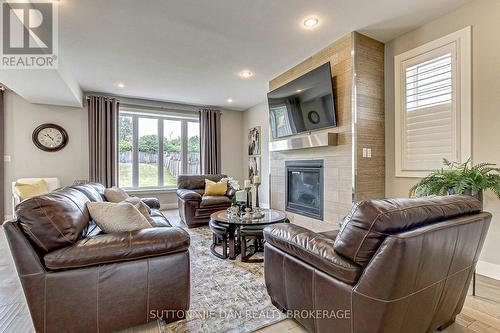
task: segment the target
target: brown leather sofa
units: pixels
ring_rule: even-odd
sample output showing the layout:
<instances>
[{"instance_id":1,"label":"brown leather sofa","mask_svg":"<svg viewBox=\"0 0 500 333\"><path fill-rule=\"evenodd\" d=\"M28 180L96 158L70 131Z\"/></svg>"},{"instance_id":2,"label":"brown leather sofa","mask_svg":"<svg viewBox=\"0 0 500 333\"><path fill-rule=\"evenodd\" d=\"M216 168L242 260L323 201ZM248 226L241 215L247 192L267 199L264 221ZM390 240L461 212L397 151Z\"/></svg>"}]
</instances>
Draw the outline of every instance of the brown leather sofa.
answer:
<instances>
[{"instance_id":1,"label":"brown leather sofa","mask_svg":"<svg viewBox=\"0 0 500 333\"><path fill-rule=\"evenodd\" d=\"M231 201L236 192L229 186L225 196L208 196L204 195L205 189L205 178L217 182L226 177L226 175L220 174L217 175L184 175L178 176L177 185L177 192L179 212L181 219L190 228L206 224L209 222L210 216L214 212L225 209L231 206Z\"/></svg>"},{"instance_id":2,"label":"brown leather sofa","mask_svg":"<svg viewBox=\"0 0 500 333\"><path fill-rule=\"evenodd\" d=\"M161 318L169 322L181 319L189 307L190 287L189 235L183 229L171 226L166 218L155 208L150 209L155 227L132 232L104 234L90 218L86 205L88 201L104 201L104 187L98 183L61 188L52 193L27 200L16 206L17 219L4 223L4 228L34 324L36 332L110 332L141 324ZM159 207L157 200L147 199L149 207Z\"/></svg>"},{"instance_id":3,"label":"brown leather sofa","mask_svg":"<svg viewBox=\"0 0 500 333\"><path fill-rule=\"evenodd\" d=\"M491 220L491 214L481 211L480 201L464 195L416 199L398 199L361 202L344 220L340 232L316 233L292 224L270 226L265 229L265 282L273 303L280 309L289 311L309 332L361 332L427 332L448 326L461 311L472 276Z\"/></svg>"}]
</instances>

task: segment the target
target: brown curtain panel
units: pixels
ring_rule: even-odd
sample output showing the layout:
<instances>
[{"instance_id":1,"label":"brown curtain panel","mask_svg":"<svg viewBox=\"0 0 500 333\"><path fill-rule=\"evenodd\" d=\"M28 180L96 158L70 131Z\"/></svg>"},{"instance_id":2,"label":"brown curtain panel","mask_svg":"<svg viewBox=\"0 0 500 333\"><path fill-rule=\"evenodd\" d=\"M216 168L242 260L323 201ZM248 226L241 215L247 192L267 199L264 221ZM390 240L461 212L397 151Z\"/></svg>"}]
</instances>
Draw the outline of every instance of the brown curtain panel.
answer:
<instances>
[{"instance_id":1,"label":"brown curtain panel","mask_svg":"<svg viewBox=\"0 0 500 333\"><path fill-rule=\"evenodd\" d=\"M89 132L89 181L100 183L107 187L111 187L117 185L118 171L117 160L118 148L117 150L118 134L119 108L119 102L114 98L110 98L99 96L88 96L88 112L89 124L88 128Z\"/></svg>"},{"instance_id":2,"label":"brown curtain panel","mask_svg":"<svg viewBox=\"0 0 500 333\"><path fill-rule=\"evenodd\" d=\"M4 109L4 90L0 88L0 158L2 159L0 162L0 224L2 224L4 220L5 216L5 189L4 176L5 178L4 169L4 164L3 160L4 152L4 139L5 127L4 120L5 122Z\"/></svg>"},{"instance_id":3,"label":"brown curtain panel","mask_svg":"<svg viewBox=\"0 0 500 333\"><path fill-rule=\"evenodd\" d=\"M200 112L201 154L201 170L203 174L221 174L221 113L219 110L209 109L201 109Z\"/></svg>"}]
</instances>

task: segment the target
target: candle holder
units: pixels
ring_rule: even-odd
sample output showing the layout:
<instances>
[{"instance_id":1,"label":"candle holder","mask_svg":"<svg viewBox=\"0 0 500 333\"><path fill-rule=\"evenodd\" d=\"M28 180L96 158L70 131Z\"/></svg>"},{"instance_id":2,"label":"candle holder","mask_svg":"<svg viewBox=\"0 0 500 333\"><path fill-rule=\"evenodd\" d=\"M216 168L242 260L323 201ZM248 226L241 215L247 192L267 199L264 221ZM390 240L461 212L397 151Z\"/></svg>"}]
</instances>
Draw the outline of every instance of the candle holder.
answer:
<instances>
[{"instance_id":1,"label":"candle holder","mask_svg":"<svg viewBox=\"0 0 500 333\"><path fill-rule=\"evenodd\" d=\"M254 218L260 218L264 216L260 208L259 197L259 186L261 185L260 182L258 183L254 183L255 188L256 192L255 204L254 213Z\"/></svg>"},{"instance_id":2,"label":"candle holder","mask_svg":"<svg viewBox=\"0 0 500 333\"><path fill-rule=\"evenodd\" d=\"M246 207L250 207L250 195L251 187L245 187L246 195Z\"/></svg>"},{"instance_id":3,"label":"candle holder","mask_svg":"<svg viewBox=\"0 0 500 333\"><path fill-rule=\"evenodd\" d=\"M246 195L247 195L246 200L245 215L244 213L243 218L249 219L252 218L251 197L251 187L245 187Z\"/></svg>"}]
</instances>

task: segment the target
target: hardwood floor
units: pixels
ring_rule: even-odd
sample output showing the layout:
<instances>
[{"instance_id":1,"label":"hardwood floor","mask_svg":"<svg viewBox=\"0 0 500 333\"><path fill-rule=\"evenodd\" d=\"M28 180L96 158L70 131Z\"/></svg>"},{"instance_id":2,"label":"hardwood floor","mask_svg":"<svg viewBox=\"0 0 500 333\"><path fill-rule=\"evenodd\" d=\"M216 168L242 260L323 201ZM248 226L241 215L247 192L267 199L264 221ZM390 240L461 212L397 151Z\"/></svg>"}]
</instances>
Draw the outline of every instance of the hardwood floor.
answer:
<instances>
[{"instance_id":1,"label":"hardwood floor","mask_svg":"<svg viewBox=\"0 0 500 333\"><path fill-rule=\"evenodd\" d=\"M457 316L457 322L443 332L450 333L472 333L476 332L495 333L500 333L500 281L478 275L477 282L477 296L472 296L470 289L462 313ZM0 253L4 254L0 258L0 333L21 333L34 331L33 326L19 280L17 276L3 230L0 230ZM292 320L286 320L256 331L260 333L296 333L307 332L301 325ZM158 327L154 324L128 330L128 332L158 332ZM321 224L317 226L307 226L313 229L318 229L324 232L325 224ZM165 215L174 215L176 211L170 211Z\"/></svg>"}]
</instances>

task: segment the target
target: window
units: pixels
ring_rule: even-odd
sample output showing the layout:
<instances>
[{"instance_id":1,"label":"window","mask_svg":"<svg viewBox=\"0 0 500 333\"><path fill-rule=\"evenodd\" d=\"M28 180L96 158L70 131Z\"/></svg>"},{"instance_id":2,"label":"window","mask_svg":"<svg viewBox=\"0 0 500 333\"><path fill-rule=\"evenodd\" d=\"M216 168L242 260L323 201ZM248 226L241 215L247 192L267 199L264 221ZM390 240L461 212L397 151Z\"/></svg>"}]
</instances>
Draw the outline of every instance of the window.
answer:
<instances>
[{"instance_id":1,"label":"window","mask_svg":"<svg viewBox=\"0 0 500 333\"><path fill-rule=\"evenodd\" d=\"M431 171L442 167L443 158L454 161L464 161L471 156L471 124L470 105L471 101L470 46L470 27L459 31L399 55L395 57L395 127L396 177L423 177Z\"/></svg>"},{"instance_id":2,"label":"window","mask_svg":"<svg viewBox=\"0 0 500 333\"><path fill-rule=\"evenodd\" d=\"M200 174L200 144L199 123L197 117L182 117L175 114L163 115L141 111L121 109L119 120L119 186L126 188L175 188L177 183L177 175L182 174Z\"/></svg>"}]
</instances>

